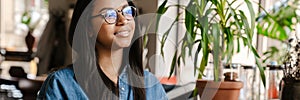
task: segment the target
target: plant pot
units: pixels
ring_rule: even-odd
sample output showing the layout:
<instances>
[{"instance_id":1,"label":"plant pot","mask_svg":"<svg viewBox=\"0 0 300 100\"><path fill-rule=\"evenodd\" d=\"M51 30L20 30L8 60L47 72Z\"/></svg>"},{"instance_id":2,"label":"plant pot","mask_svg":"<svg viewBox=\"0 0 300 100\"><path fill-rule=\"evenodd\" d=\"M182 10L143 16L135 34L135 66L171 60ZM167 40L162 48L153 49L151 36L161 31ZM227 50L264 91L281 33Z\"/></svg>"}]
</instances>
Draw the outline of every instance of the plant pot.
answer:
<instances>
[{"instance_id":1,"label":"plant pot","mask_svg":"<svg viewBox=\"0 0 300 100\"><path fill-rule=\"evenodd\" d=\"M226 100L238 100L240 92L240 90L243 86L243 83L239 81L229 81L217 82L205 80L197 80L197 81L196 85L198 90L198 94L200 95L201 100L225 100L226 97Z\"/></svg>"},{"instance_id":2,"label":"plant pot","mask_svg":"<svg viewBox=\"0 0 300 100\"><path fill-rule=\"evenodd\" d=\"M281 95L282 93L281 97L281 100L300 100L300 94L299 96L300 92L300 83L299 81L296 81L292 82L285 82L283 86L283 89Z\"/></svg>"}]
</instances>

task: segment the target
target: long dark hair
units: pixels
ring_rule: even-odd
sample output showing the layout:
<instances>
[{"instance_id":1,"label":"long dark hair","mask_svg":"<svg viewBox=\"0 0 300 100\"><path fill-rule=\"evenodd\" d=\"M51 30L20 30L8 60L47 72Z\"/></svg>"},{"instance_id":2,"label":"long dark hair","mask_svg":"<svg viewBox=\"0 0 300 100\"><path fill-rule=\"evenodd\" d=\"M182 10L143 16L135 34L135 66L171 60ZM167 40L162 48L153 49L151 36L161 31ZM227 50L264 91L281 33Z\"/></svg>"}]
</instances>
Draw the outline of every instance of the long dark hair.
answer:
<instances>
[{"instance_id":1,"label":"long dark hair","mask_svg":"<svg viewBox=\"0 0 300 100\"><path fill-rule=\"evenodd\" d=\"M77 53L73 53L73 59L76 59L76 61L73 61L73 65L75 73L76 79L88 96L89 98L96 99L107 99L106 97L110 98L110 96L105 95L110 91L105 88L105 82L98 80L102 80L100 76L98 71L95 71L97 64L97 59L95 51L95 45L96 37L90 37L87 33L92 26L89 22L89 18L91 14L93 3L95 1L89 0L78 0L74 10L70 26L69 33L69 42L73 49ZM134 99L137 100L146 100L146 95L144 85L144 75L142 59L143 49L143 39L140 35L138 29L139 26L136 19L136 25L135 32L131 46L128 48L124 48L123 61L122 67L127 64L131 65L126 69L128 77L128 83L131 87L133 91ZM103 90L96 89L92 86L98 86L102 89L106 89L107 90ZM134 6L133 2L128 1L129 6ZM100 82L94 82L98 81Z\"/></svg>"}]
</instances>

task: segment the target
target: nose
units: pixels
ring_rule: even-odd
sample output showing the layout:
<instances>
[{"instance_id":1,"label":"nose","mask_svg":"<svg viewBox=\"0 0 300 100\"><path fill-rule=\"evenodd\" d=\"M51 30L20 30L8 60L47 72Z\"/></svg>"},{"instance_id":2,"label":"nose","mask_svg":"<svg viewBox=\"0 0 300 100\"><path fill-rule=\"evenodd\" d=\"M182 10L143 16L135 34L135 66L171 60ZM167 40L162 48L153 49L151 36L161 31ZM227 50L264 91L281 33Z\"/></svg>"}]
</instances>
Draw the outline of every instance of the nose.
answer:
<instances>
[{"instance_id":1,"label":"nose","mask_svg":"<svg viewBox=\"0 0 300 100\"><path fill-rule=\"evenodd\" d=\"M124 25L128 23L128 21L122 14L122 12L118 12L118 16L117 20L116 25Z\"/></svg>"}]
</instances>

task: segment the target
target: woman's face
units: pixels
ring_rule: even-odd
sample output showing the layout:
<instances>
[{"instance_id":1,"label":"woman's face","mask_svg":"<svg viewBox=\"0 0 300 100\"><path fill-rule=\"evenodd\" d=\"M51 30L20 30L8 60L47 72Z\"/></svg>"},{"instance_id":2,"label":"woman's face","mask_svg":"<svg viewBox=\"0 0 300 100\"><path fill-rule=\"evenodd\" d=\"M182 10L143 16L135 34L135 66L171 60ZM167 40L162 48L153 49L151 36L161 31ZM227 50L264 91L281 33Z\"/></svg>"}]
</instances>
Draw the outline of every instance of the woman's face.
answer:
<instances>
[{"instance_id":1,"label":"woman's face","mask_svg":"<svg viewBox=\"0 0 300 100\"><path fill-rule=\"evenodd\" d=\"M92 16L96 16L98 17L92 18L91 22L93 26L93 30L94 32L98 32L97 39L96 38L97 43L96 44L101 46L102 47L107 48L111 48L113 44L114 45L118 48L122 48L130 46L131 41L134 33L135 25L134 19L129 19L131 20L126 19L122 13L123 12L118 12L124 10L122 9L128 7L128 5L127 0L97 0L94 2ZM110 19L106 20L103 16L98 16L99 14L103 15L107 14L107 10L109 9L113 9L118 11L116 15L117 17L115 23L108 23Z\"/></svg>"}]
</instances>

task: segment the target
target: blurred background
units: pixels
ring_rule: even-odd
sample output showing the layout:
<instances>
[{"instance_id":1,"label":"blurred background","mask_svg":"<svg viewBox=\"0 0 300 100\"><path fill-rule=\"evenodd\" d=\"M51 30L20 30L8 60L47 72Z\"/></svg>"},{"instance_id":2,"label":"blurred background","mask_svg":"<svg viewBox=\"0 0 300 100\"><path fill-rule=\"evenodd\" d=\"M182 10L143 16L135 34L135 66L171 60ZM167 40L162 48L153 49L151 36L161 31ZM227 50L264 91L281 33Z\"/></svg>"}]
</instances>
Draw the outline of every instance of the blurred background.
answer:
<instances>
[{"instance_id":1,"label":"blurred background","mask_svg":"<svg viewBox=\"0 0 300 100\"><path fill-rule=\"evenodd\" d=\"M0 57L0 100L5 99L26 99L30 100L35 98L38 91L43 82L51 70L65 66L72 63L71 49L68 43L68 29L72 14L73 9L75 5L76 0L0 0ZM175 69L176 71L168 78L170 72L173 54L177 49L177 43L183 35L186 30L182 23L176 23L176 27L170 31L174 33L167 39L165 47L161 48L160 40L164 29L158 30L162 32L155 33L154 31L150 32L147 38L148 42L145 47L144 61L146 68L159 78L168 93L168 96L172 99L185 99L189 98L195 86L195 81L197 78L194 74L193 58L186 58L185 65ZM241 76L245 82L249 76L253 80L248 85L247 89L242 90L241 94L250 89L247 95L251 97L257 97L253 100L264 99L267 97L266 87L264 88L259 78L259 74L256 68L255 60L253 55L249 55L248 49L241 49L240 53L234 55L232 62L238 64L239 71L244 71L248 76ZM133 0L138 8L142 23L142 30L148 27L147 22L152 18L152 14L156 14L157 8L161 5L164 0ZM279 48L284 47L280 41L266 37L262 35L255 34L254 43L259 54L262 55L271 47ZM280 8L280 5L287 4L289 0L252 0L257 19L262 16L258 3L268 11ZM177 7L170 7L164 15L163 19L172 21L181 10ZM169 0L168 5L174 5L178 4L187 5L188 1L180 0ZM289 35L297 35L299 31L299 22L293 26L295 30L288 30ZM278 65L275 59L267 59L264 67L271 64ZM170 23L159 23L159 27L171 26ZM208 76L204 79L211 79L211 73L205 72ZM166 51L163 58L160 53L161 50ZM212 64L209 62L207 69L211 70ZM251 88L259 85L260 88ZM262 60L268 57L262 56ZM268 78L269 72L266 72ZM244 0L236 0L242 2ZM241 99L247 100L245 97Z\"/></svg>"}]
</instances>

